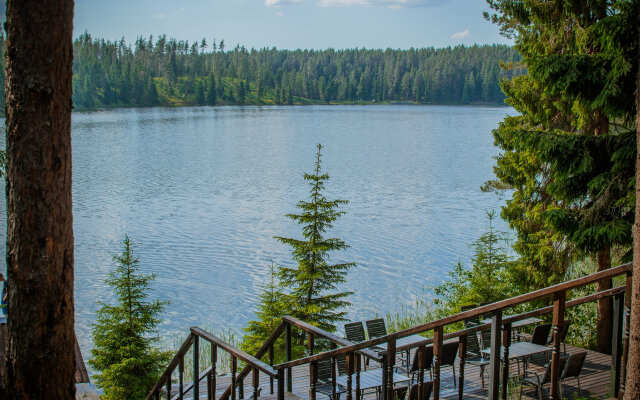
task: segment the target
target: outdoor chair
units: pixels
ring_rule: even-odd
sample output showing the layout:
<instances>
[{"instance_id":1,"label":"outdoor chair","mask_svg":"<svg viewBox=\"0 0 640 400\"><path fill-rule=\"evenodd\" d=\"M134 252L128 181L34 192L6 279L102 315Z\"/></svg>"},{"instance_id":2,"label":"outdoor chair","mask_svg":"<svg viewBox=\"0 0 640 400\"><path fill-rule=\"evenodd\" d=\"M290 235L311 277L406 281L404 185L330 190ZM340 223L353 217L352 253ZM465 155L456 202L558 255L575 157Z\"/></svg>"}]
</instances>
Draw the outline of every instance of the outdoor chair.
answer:
<instances>
[{"instance_id":1,"label":"outdoor chair","mask_svg":"<svg viewBox=\"0 0 640 400\"><path fill-rule=\"evenodd\" d=\"M570 326L573 322L570 320L565 320L563 325L560 328L560 340L563 346L564 352L565 355L566 353L566 339ZM548 341L547 345L552 345L553 343L553 334L551 334Z\"/></svg>"},{"instance_id":2,"label":"outdoor chair","mask_svg":"<svg viewBox=\"0 0 640 400\"><path fill-rule=\"evenodd\" d=\"M550 332L553 324L541 324L534 327L534 329L530 338L530 342L534 344L546 346L548 343ZM528 357L524 360L525 368L528 368L527 363L531 362L537 365L544 365L549 362L549 357L548 353L544 353L544 355L540 354L533 356Z\"/></svg>"},{"instance_id":3,"label":"outdoor chair","mask_svg":"<svg viewBox=\"0 0 640 400\"><path fill-rule=\"evenodd\" d=\"M425 400L429 400L431 395L433 383L432 381L428 381L423 383L423 398L421 399L418 398L420 384L418 383L412 385L410 391L409 389L409 394L408 399L405 396L405 400Z\"/></svg>"},{"instance_id":4,"label":"outdoor chair","mask_svg":"<svg viewBox=\"0 0 640 400\"><path fill-rule=\"evenodd\" d=\"M387 335L387 332L385 324L384 319L378 318L379 319L368 320L365 322L369 339L371 339ZM409 350L404 351L400 351L395 353L400 355L400 361L401 369L404 369L406 372L407 365L407 361L409 354Z\"/></svg>"},{"instance_id":5,"label":"outdoor chair","mask_svg":"<svg viewBox=\"0 0 640 400\"><path fill-rule=\"evenodd\" d=\"M484 357L479 345L479 342L477 333L467 334L467 351L465 359L465 363L473 365L478 366L480 370L480 376L481 380L482 388L485 388L485 382L484 377L485 367L490 364L490 359L488 357Z\"/></svg>"},{"instance_id":6,"label":"outdoor chair","mask_svg":"<svg viewBox=\"0 0 640 400\"><path fill-rule=\"evenodd\" d=\"M464 324L465 328L466 328L468 324L477 325L481 324L480 323L479 318L480 317L476 316L464 320ZM476 304L470 304L468 305L464 305L460 307L460 312L462 312L474 309L478 307L478 305Z\"/></svg>"},{"instance_id":7,"label":"outdoor chair","mask_svg":"<svg viewBox=\"0 0 640 400\"><path fill-rule=\"evenodd\" d=\"M359 322L345 323L344 326L346 339L354 343L358 343L366 341L366 339L364 327L361 321L357 321Z\"/></svg>"},{"instance_id":8,"label":"outdoor chair","mask_svg":"<svg viewBox=\"0 0 640 400\"><path fill-rule=\"evenodd\" d=\"M545 367L544 373L541 376L538 372L531 370L525 370L521 383L520 388L520 397L522 397L523 389L525 385L535 387L540 400L542 400L543 396L542 392L546 384L550 383L551 375L551 363L548 363ZM566 364L567 359L565 356L561 356L559 360L560 360L560 366L561 376Z\"/></svg>"},{"instance_id":9,"label":"outdoor chair","mask_svg":"<svg viewBox=\"0 0 640 400\"><path fill-rule=\"evenodd\" d=\"M440 365L441 367L446 366L452 366L454 387L457 385L456 380L455 366L455 362L458 351L458 342L451 342L443 344L443 350L442 357Z\"/></svg>"},{"instance_id":10,"label":"outdoor chair","mask_svg":"<svg viewBox=\"0 0 640 400\"><path fill-rule=\"evenodd\" d=\"M318 361L318 383L316 386L316 391L325 395L332 400L338 400L333 398L333 387L332 383L333 375L333 365L332 360L333 359L329 358ZM336 397L339 398L340 394L345 390L338 385L336 385Z\"/></svg>"},{"instance_id":11,"label":"outdoor chair","mask_svg":"<svg viewBox=\"0 0 640 400\"><path fill-rule=\"evenodd\" d=\"M569 355L567 359L566 364L564 370L561 375L560 379L561 397L562 395L562 385L566 379L576 378L578 386L578 396L581 397L581 390L579 377L581 373L586 358L587 352L580 352Z\"/></svg>"}]
</instances>

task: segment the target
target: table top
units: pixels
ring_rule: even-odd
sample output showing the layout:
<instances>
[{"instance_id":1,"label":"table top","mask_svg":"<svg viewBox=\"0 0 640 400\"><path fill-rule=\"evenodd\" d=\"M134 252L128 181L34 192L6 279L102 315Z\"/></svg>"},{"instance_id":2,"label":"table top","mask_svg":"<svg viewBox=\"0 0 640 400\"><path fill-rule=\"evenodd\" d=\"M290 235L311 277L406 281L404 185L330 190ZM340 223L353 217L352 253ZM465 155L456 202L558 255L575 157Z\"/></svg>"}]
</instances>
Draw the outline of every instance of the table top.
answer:
<instances>
[{"instance_id":1,"label":"table top","mask_svg":"<svg viewBox=\"0 0 640 400\"><path fill-rule=\"evenodd\" d=\"M360 372L360 389L368 389L380 386L382 386L382 368L376 368L376 369L364 371ZM408 381L410 379L405 375L398 374L394 372L393 375L393 382L396 383ZM347 375L341 375L336 378L336 384L346 387L347 385ZM352 377L352 389L355 390L356 384L355 373Z\"/></svg>"},{"instance_id":2,"label":"table top","mask_svg":"<svg viewBox=\"0 0 640 400\"><path fill-rule=\"evenodd\" d=\"M517 321L516 321L511 324L512 328L517 328L529 325L537 324L542 322L544 321L540 319L535 317L530 317ZM480 322L484 324L488 323L491 323L491 319L489 317L488 319L484 319ZM503 316L503 319L507 317L511 317L509 316Z\"/></svg>"},{"instance_id":3,"label":"table top","mask_svg":"<svg viewBox=\"0 0 640 400\"><path fill-rule=\"evenodd\" d=\"M517 342L510 345L509 350L509 359L523 357L535 354L546 352L550 352L553 350L548 347L527 342ZM483 350L482 349L482 353L491 355L491 348L487 348ZM501 359L504 354L504 346L501 346Z\"/></svg>"}]
</instances>

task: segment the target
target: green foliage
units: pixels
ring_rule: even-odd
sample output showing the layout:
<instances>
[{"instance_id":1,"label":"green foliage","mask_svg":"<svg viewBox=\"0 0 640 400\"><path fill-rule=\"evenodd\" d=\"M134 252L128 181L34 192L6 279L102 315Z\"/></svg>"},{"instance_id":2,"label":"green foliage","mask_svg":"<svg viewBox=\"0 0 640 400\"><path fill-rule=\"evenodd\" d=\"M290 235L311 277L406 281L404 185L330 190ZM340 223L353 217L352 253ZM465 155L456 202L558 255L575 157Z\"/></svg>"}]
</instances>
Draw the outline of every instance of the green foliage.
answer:
<instances>
[{"instance_id":1,"label":"green foliage","mask_svg":"<svg viewBox=\"0 0 640 400\"><path fill-rule=\"evenodd\" d=\"M276 265L272 263L269 267L269 280L266 285L262 286L262 290L259 297L256 315L257 319L249 322L247 327L244 330L245 333L242 340L241 348L250 354L255 355L260 348L267 340L271 334L282 321L282 317L286 314L286 297L281 291L281 287L277 279ZM284 361L285 348L283 337L276 341L274 348L275 362L280 362Z\"/></svg>"},{"instance_id":2,"label":"green foliage","mask_svg":"<svg viewBox=\"0 0 640 400\"><path fill-rule=\"evenodd\" d=\"M99 372L95 377L97 385L104 390L104 398L108 400L127 399L144 399L159 377L171 354L158 349L155 345L159 338L153 335L157 325L160 321L159 316L168 302L154 301L147 301L148 292L155 275L139 273L139 259L135 257L130 239L125 235L122 254L112 256L117 265L116 269L110 273L105 282L112 287L117 297L115 306L98 301L100 308L96 314L96 321L93 327L93 338L94 346L89 364Z\"/></svg>"},{"instance_id":3,"label":"green foliage","mask_svg":"<svg viewBox=\"0 0 640 400\"><path fill-rule=\"evenodd\" d=\"M330 49L321 51L307 50L246 49L243 45L227 50L218 46L207 52L207 47L161 35L156 38L138 38L132 46L121 40L115 42L92 38L87 32L74 40L73 99L76 108L202 104L241 104L242 98L233 94L243 81L247 104L285 104L379 102L409 102L429 104L501 104L505 98L498 86L499 79L512 77L515 71L501 71L497 63L518 61L520 57L513 48L502 45L493 45L436 49L432 48L401 50ZM211 92L210 75L215 75L215 92ZM203 87L206 99L202 101L199 85ZM249 96L249 87L255 87L255 95ZM4 51L4 37L0 41L0 51ZM0 85L0 92L4 91L4 85Z\"/></svg>"},{"instance_id":4,"label":"green foliage","mask_svg":"<svg viewBox=\"0 0 640 400\"><path fill-rule=\"evenodd\" d=\"M346 312L340 310L351 304L345 300L352 292L335 292L338 285L344 282L348 271L356 263L347 263L331 264L327 262L330 252L343 250L349 247L343 240L336 238L324 238L325 232L332 227L332 223L345 212L337 210L340 205L346 204L347 200L327 200L323 194L325 182L329 179L329 175L321 173L321 152L322 146L318 145L314 174L303 174L310 187L310 201L299 201L297 208L301 210L301 214L290 214L286 216L301 225L303 239L276 237L276 239L292 248L292 255L297 264L297 268L278 267L278 276L282 286L289 289L286 302L287 311L293 316L330 332L336 331L335 324L346 320Z\"/></svg>"},{"instance_id":5,"label":"green foliage","mask_svg":"<svg viewBox=\"0 0 640 400\"><path fill-rule=\"evenodd\" d=\"M474 252L471 269L466 268L461 262L457 263L449 274L450 280L434 288L434 292L437 297L433 300L435 307L442 309L445 315L459 312L461 306L468 304L478 304L488 302L493 302L510 297L513 293L512 286L510 280L509 269L512 263L508 256L508 238L505 232L496 231L494 225L495 211L487 211L488 230L479 237L472 245Z\"/></svg>"}]
</instances>

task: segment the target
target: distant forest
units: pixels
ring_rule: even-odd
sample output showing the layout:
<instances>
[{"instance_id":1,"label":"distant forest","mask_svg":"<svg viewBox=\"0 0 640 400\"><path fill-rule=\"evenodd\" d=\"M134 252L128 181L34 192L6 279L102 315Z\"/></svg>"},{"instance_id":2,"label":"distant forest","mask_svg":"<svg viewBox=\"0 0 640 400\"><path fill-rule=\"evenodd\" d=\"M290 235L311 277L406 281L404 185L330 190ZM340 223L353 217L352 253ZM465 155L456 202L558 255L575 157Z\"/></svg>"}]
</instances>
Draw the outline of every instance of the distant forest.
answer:
<instances>
[{"instance_id":1,"label":"distant forest","mask_svg":"<svg viewBox=\"0 0 640 400\"><path fill-rule=\"evenodd\" d=\"M192 42L160 37L138 38L133 46L122 40L115 42L92 38L87 32L74 41L73 98L75 109L112 107L170 105L280 104L373 103L474 104L503 104L504 96L498 84L499 80L523 73L520 69L501 70L499 63L519 62L521 58L515 49L506 45L462 46L440 49L428 48L401 50L376 50L358 49L336 50L306 50L248 49L239 45L230 50L225 48L224 40L208 44L206 39ZM0 37L0 61L4 70L5 37ZM2 74L0 102L4 109L4 74Z\"/></svg>"}]
</instances>

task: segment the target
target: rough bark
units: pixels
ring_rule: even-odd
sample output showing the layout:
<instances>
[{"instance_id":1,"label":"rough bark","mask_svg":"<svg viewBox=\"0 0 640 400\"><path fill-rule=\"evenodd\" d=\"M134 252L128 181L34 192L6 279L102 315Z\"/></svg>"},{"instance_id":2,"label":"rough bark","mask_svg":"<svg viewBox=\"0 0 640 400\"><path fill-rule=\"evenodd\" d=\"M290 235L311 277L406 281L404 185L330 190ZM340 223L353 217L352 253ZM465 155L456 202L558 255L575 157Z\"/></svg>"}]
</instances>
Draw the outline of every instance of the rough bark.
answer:
<instances>
[{"instance_id":1,"label":"rough bark","mask_svg":"<svg viewBox=\"0 0 640 400\"><path fill-rule=\"evenodd\" d=\"M596 330L597 336L596 351L606 354L611 354L612 338L612 315L613 311L611 298L608 297L597 301L597 315ZM611 264L610 249L609 248L597 252L597 271L602 271L611 268ZM604 279L597 282L597 291L602 291L612 288L612 283L611 279Z\"/></svg>"},{"instance_id":2,"label":"rough bark","mask_svg":"<svg viewBox=\"0 0 640 400\"><path fill-rule=\"evenodd\" d=\"M634 239L633 276L634 276L633 283L631 313L629 326L630 332L625 385L624 400L640 400L640 62L638 62L638 68L636 80L636 114L637 148L636 171L636 203L635 220L633 229ZM636 16L638 31L638 43L640 43L640 6L636 11ZM638 60L640 60L640 46L638 52Z\"/></svg>"},{"instance_id":3,"label":"rough bark","mask_svg":"<svg viewBox=\"0 0 640 400\"><path fill-rule=\"evenodd\" d=\"M73 234L72 223L71 178L72 41L73 0L18 1L8 0L7 4L6 125L7 164L6 171L7 221L7 267L10 284L8 314L9 342L6 391L10 399L75 399L74 372Z\"/></svg>"}]
</instances>

